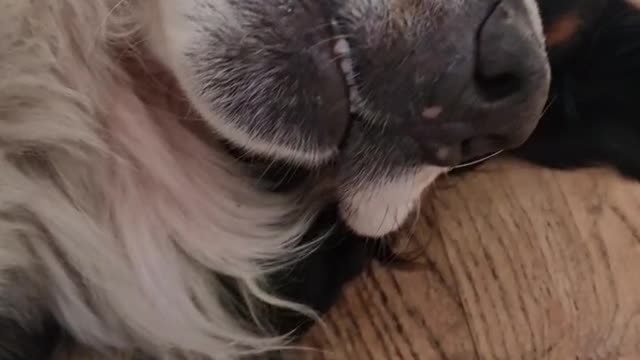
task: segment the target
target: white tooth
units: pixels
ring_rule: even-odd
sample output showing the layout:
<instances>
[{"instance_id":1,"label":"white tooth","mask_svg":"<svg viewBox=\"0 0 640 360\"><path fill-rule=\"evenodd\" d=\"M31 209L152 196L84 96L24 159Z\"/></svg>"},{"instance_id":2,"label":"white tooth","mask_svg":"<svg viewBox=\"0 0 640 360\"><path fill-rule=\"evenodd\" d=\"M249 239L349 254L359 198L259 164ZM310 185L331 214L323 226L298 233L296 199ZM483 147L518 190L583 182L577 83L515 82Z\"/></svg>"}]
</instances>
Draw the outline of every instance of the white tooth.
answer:
<instances>
[{"instance_id":1,"label":"white tooth","mask_svg":"<svg viewBox=\"0 0 640 360\"><path fill-rule=\"evenodd\" d=\"M335 42L334 48L334 52L339 55L345 55L349 54L350 50L350 47L348 42L344 39L340 39Z\"/></svg>"},{"instance_id":2,"label":"white tooth","mask_svg":"<svg viewBox=\"0 0 640 360\"><path fill-rule=\"evenodd\" d=\"M338 39L335 43L333 48L334 54L340 57L339 66L343 73L349 92L350 109L351 113L357 113L361 99L356 83L356 76L353 62L351 58L351 50L349 42L345 39Z\"/></svg>"},{"instance_id":3,"label":"white tooth","mask_svg":"<svg viewBox=\"0 0 640 360\"><path fill-rule=\"evenodd\" d=\"M340 62L341 68L345 75L346 75L349 77L352 75L353 71L353 65L351 60L347 58L345 58Z\"/></svg>"}]
</instances>

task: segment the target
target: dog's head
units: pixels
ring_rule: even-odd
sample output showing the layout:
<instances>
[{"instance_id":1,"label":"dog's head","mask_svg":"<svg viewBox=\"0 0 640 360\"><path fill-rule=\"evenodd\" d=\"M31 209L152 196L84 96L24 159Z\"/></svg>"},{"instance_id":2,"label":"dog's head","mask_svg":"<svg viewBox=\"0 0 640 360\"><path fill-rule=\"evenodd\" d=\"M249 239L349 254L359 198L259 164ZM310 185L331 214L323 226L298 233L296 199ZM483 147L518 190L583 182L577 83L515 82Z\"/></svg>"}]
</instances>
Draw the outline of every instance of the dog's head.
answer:
<instances>
[{"instance_id":1,"label":"dog's head","mask_svg":"<svg viewBox=\"0 0 640 360\"><path fill-rule=\"evenodd\" d=\"M380 236L398 228L404 222L424 188L440 173L461 162L521 144L534 129L546 100L550 78L539 14L535 0L160 0L149 33L152 52L172 71L195 107L214 131L236 146L254 154L315 168L330 164L338 169L338 197L343 218L355 231L363 235Z\"/></svg>"}]
</instances>

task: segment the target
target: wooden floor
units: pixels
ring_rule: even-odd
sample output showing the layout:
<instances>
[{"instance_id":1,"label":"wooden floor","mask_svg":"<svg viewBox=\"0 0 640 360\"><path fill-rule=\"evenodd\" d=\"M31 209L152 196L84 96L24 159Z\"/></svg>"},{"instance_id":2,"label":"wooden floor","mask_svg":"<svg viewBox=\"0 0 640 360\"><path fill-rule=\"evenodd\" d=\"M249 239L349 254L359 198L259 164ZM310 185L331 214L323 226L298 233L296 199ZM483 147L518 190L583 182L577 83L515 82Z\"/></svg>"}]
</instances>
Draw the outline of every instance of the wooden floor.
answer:
<instances>
[{"instance_id":1,"label":"wooden floor","mask_svg":"<svg viewBox=\"0 0 640 360\"><path fill-rule=\"evenodd\" d=\"M309 338L306 344L323 350L310 355L311 359L450 360L518 359L587 360L640 360L640 185L623 179L605 169L570 172L551 171L502 160L490 163L460 179L448 178L437 185L424 202L422 220L412 227L414 244L421 243L425 266L419 270L403 271L375 267L347 289L343 301L327 316L324 332L319 326Z\"/></svg>"}]
</instances>

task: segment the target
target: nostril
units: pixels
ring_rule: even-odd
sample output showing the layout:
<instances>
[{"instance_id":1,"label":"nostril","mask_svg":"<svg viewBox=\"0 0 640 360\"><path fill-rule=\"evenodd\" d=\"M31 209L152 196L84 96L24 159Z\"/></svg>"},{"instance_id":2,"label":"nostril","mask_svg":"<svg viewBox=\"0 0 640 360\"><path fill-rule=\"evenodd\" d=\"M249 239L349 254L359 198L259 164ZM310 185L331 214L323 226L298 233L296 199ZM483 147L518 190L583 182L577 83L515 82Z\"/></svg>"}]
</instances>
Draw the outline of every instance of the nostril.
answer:
<instances>
[{"instance_id":1,"label":"nostril","mask_svg":"<svg viewBox=\"0 0 640 360\"><path fill-rule=\"evenodd\" d=\"M497 1L495 6L491 8L484 22L480 26L476 35L475 64L473 75L475 90L479 99L491 104L506 100L525 93L529 86L530 79L529 74L533 73L536 63L530 59L537 51L529 36L518 27L519 21L517 11L505 1Z\"/></svg>"},{"instance_id":2,"label":"nostril","mask_svg":"<svg viewBox=\"0 0 640 360\"><path fill-rule=\"evenodd\" d=\"M476 72L475 79L477 95L487 102L492 103L498 102L520 92L523 86L521 78L514 74L506 73L490 76L484 74L479 71Z\"/></svg>"}]
</instances>

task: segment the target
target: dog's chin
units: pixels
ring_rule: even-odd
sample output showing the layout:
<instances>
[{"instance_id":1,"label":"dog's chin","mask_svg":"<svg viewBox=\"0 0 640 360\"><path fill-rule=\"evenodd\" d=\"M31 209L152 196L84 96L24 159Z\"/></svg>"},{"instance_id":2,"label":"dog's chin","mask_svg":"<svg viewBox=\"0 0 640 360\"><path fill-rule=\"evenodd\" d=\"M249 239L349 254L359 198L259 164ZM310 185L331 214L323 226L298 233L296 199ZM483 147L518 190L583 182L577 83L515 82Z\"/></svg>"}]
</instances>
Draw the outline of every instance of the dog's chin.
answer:
<instances>
[{"instance_id":1,"label":"dog's chin","mask_svg":"<svg viewBox=\"0 0 640 360\"><path fill-rule=\"evenodd\" d=\"M341 217L352 230L359 235L371 238L380 238L396 232L406 224L411 216L419 212L421 198L426 189L435 181L438 176L445 172L445 168L434 166L425 166L417 170L401 175L382 184L363 187L342 198L339 205Z\"/></svg>"}]
</instances>

